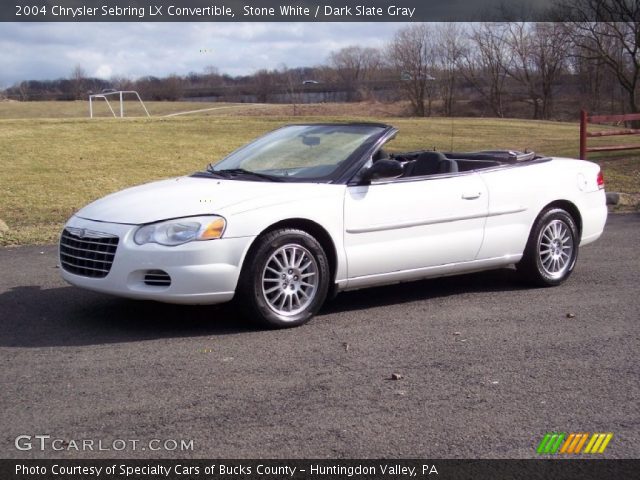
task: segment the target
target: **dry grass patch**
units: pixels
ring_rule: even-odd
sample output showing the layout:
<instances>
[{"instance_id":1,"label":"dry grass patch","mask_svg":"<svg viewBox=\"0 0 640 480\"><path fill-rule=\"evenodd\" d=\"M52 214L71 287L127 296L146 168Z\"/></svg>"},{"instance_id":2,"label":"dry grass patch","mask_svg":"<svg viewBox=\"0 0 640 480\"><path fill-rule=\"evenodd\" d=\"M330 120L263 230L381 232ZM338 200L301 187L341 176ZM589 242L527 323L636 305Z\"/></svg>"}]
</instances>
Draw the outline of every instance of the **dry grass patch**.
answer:
<instances>
[{"instance_id":1,"label":"dry grass patch","mask_svg":"<svg viewBox=\"0 0 640 480\"><path fill-rule=\"evenodd\" d=\"M54 243L63 224L74 212L92 200L123 188L157 179L188 174L220 159L234 149L259 135L287 123L301 122L346 121L345 117L240 116L228 114L186 116L166 118L108 119L32 119L0 120L0 218L8 227L8 231L0 232L0 245ZM577 124L515 120L469 119L425 119L349 117L349 120L384 121L400 128L400 134L389 149L397 151L436 147L443 150L469 150L495 148L531 149L550 155L576 156L578 147ZM640 190L638 158L623 160L602 160L608 189L636 193Z\"/></svg>"}]
</instances>

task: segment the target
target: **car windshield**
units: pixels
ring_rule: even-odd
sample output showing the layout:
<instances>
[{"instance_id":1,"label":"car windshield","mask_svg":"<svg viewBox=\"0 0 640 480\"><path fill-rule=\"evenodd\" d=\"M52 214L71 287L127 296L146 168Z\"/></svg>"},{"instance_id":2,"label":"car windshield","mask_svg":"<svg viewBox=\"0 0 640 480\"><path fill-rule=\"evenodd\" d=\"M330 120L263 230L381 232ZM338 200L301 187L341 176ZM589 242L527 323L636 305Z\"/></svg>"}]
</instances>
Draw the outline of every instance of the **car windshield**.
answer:
<instances>
[{"instance_id":1,"label":"car windshield","mask_svg":"<svg viewBox=\"0 0 640 480\"><path fill-rule=\"evenodd\" d=\"M293 179L320 179L330 175L361 146L372 137L382 132L385 128L377 125L292 125L276 130L237 150L218 163L207 169L212 174L247 175L255 173L282 179L289 176Z\"/></svg>"}]
</instances>

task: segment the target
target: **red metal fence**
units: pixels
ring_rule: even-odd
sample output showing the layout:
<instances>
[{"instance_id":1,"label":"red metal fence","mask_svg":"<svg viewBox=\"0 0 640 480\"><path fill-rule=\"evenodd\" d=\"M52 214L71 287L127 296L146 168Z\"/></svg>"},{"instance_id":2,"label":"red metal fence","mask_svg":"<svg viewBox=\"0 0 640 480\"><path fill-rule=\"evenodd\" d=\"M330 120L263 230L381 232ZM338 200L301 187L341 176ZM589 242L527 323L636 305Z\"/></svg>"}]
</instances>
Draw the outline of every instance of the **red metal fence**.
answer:
<instances>
[{"instance_id":1,"label":"red metal fence","mask_svg":"<svg viewBox=\"0 0 640 480\"><path fill-rule=\"evenodd\" d=\"M587 159L587 152L630 150L640 149L640 144L601 145L592 147L587 147L587 138L627 135L636 135L640 134L640 129L634 129L628 128L616 130L606 130L595 132L587 132L587 126L591 123L618 123L632 121L640 121L640 113L619 115L598 115L590 116L585 110L581 110L580 119L580 159Z\"/></svg>"}]
</instances>

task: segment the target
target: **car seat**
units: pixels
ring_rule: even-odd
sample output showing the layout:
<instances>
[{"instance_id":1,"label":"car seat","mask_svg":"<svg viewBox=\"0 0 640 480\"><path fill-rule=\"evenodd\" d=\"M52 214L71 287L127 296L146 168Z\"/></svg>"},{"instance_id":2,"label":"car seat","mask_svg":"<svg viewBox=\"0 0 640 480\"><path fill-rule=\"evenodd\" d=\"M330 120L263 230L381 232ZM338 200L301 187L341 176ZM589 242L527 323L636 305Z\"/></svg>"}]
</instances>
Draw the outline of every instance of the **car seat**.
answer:
<instances>
[{"instance_id":1,"label":"car seat","mask_svg":"<svg viewBox=\"0 0 640 480\"><path fill-rule=\"evenodd\" d=\"M453 173L458 172L458 166L455 160L447 158L443 153L434 151L427 151L422 153L421 153L411 165L407 165L407 171L405 174L406 177L415 176L422 176L446 173Z\"/></svg>"}]
</instances>

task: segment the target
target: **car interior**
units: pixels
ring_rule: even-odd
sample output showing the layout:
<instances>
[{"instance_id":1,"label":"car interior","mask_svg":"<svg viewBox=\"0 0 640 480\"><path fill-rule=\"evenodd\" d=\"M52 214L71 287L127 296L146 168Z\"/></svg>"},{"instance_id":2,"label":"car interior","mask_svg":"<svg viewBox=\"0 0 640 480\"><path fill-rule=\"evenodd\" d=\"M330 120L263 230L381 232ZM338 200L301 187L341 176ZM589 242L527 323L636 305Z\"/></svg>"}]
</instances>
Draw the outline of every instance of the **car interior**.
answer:
<instances>
[{"instance_id":1,"label":"car interior","mask_svg":"<svg viewBox=\"0 0 640 480\"><path fill-rule=\"evenodd\" d=\"M381 148L372 158L373 162L383 159L393 159L398 161L403 165L404 173L400 178L416 177L463 172L495 167L532 160L537 158L534 152L525 153L510 151L451 152L441 152L432 150L390 154Z\"/></svg>"}]
</instances>

